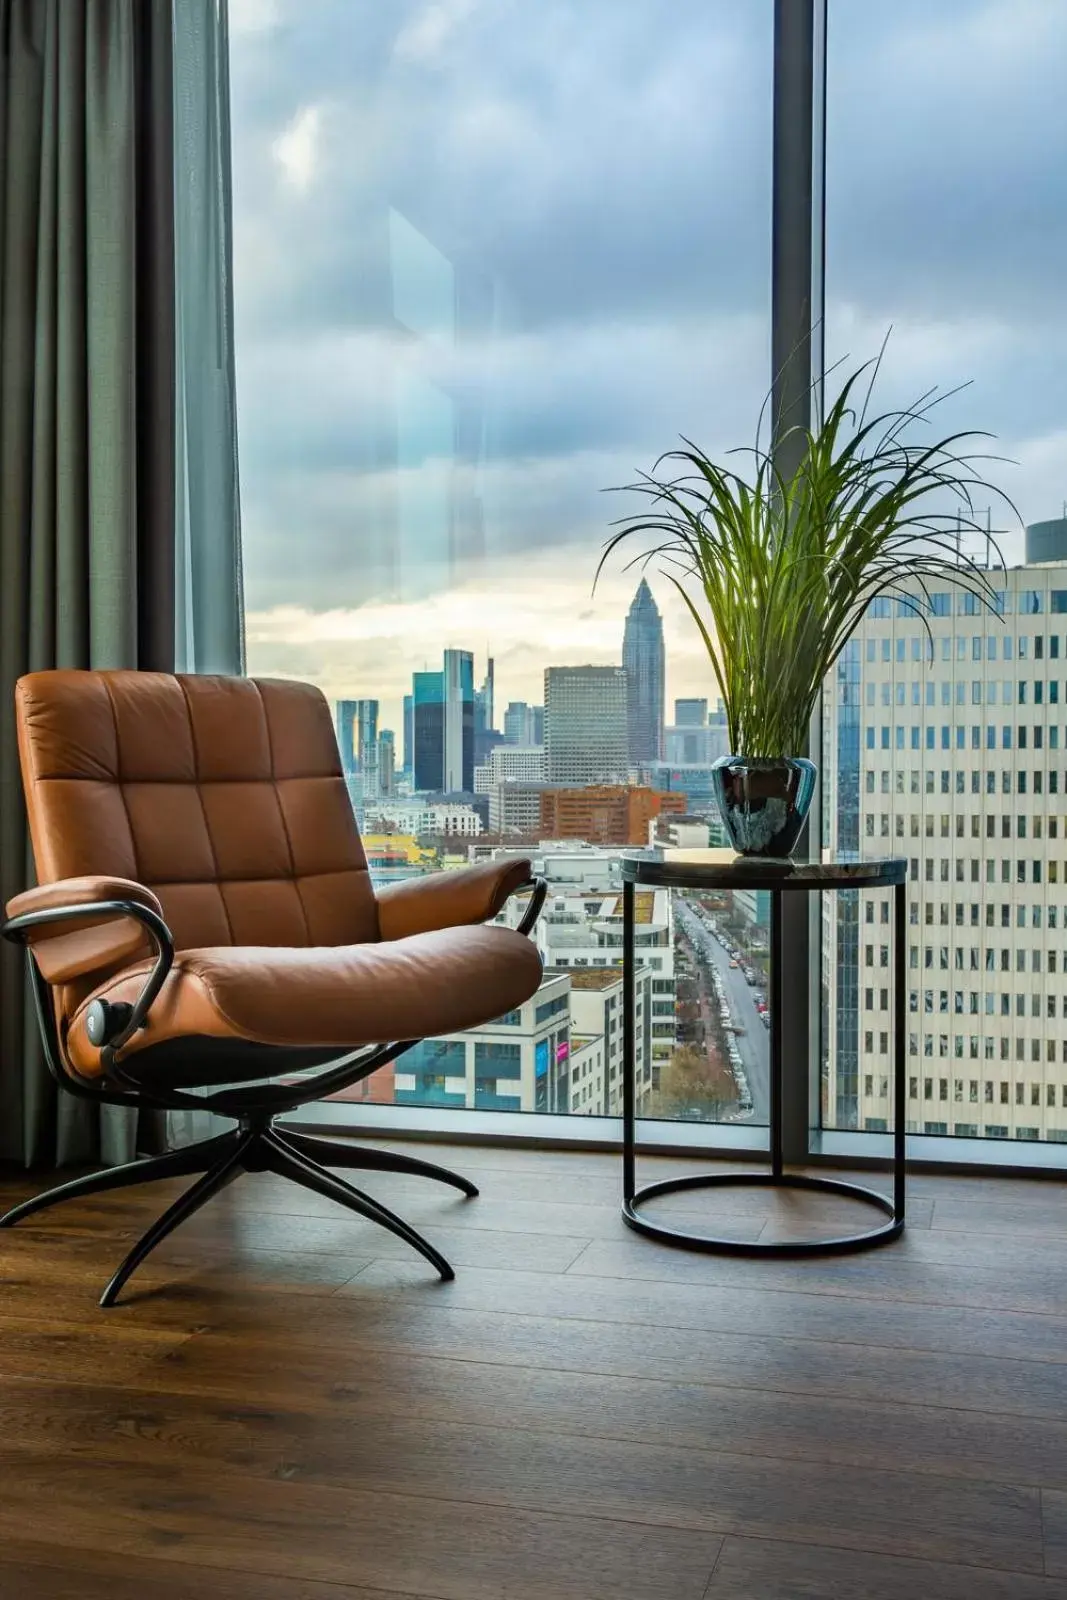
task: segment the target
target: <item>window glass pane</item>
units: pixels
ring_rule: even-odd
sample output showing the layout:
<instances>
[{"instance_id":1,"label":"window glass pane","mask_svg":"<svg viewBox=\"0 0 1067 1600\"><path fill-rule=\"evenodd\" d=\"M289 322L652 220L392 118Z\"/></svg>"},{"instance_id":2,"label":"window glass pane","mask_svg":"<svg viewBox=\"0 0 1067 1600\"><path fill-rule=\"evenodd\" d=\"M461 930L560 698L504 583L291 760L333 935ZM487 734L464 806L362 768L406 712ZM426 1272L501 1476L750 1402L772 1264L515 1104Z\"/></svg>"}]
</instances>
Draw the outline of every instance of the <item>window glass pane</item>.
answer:
<instances>
[{"instance_id":1,"label":"window glass pane","mask_svg":"<svg viewBox=\"0 0 1067 1600\"><path fill-rule=\"evenodd\" d=\"M1001 622L985 627L986 650L977 643L979 606L957 593L933 593L928 620L935 648L899 664L898 642L921 634L921 626L898 611L882 620L869 612L848 655L848 704L837 669L824 730L831 845L876 851L858 826L857 795L874 790L901 759L883 736L885 715L906 717L943 781L892 791L891 838L911 839L906 963L913 1086L905 1111L909 1131L1061 1142L1067 1137L1067 1002L1061 944L1067 859L1057 832L1064 759L1058 736L1058 645L1045 630L1066 607L1061 562L1067 558L1067 519L1061 518L1067 302L1063 292L1063 219L1067 214L1067 134L1060 65L1067 55L1067 8L1019 7L1010 0L905 0L873 6L830 0L828 25L826 326L827 362L869 356L892 326L880 381L882 407L910 402L936 384L947 390L967 384L933 414L939 435L972 426L996 433L995 449L1019 465L988 468L1021 508L1022 525L993 506L992 525L1009 523L1000 541L1007 569L990 573ZM871 1047L886 1019L876 1015L878 992L850 987L867 896L852 906L830 898L824 920L823 1117L830 1127L883 1128L893 1111L869 1090L885 1067ZM920 989L926 926L944 929L933 966L957 973L958 990ZM883 686L914 682L926 688L906 712L871 712ZM942 1078L945 1057L984 1063L983 1078ZM961 549L982 564L997 558L983 537L963 538ZM998 706L998 723L975 726L970 706Z\"/></svg>"},{"instance_id":2,"label":"window glass pane","mask_svg":"<svg viewBox=\"0 0 1067 1600\"><path fill-rule=\"evenodd\" d=\"M463 866L499 850L534 851L553 891L538 936L547 971L540 996L495 1024L414 1050L372 1081L374 1097L418 1104L616 1115L622 1102L620 849L648 845L650 824L682 842L709 842L712 762L726 750L725 725L698 637L669 583L611 567L591 594L601 544L627 502L602 490L631 480L686 434L716 458L751 442L770 379L770 234L773 5L721 0L675 0L667 23L659 0L543 0L531 7L368 0L280 0L231 8L236 330L249 671L311 679L332 702L348 787L378 883ZM637 990L639 1095L645 1111L681 1117L765 1117L766 1035L764 906L727 900L686 913L668 894L650 896Z\"/></svg>"}]
</instances>

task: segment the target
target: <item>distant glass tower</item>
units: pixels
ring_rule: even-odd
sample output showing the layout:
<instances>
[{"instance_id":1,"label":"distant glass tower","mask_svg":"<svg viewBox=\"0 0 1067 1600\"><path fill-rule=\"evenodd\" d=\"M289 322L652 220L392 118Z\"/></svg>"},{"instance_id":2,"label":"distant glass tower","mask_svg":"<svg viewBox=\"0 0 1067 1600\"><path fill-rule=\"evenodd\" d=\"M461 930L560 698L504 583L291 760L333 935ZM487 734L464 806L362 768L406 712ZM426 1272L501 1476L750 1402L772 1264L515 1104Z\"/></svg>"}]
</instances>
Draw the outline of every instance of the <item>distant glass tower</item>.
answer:
<instances>
[{"instance_id":1,"label":"distant glass tower","mask_svg":"<svg viewBox=\"0 0 1067 1600\"><path fill-rule=\"evenodd\" d=\"M445 709L445 693L443 672L422 671L413 673L412 716L412 779L415 790L426 792L440 792L444 789Z\"/></svg>"},{"instance_id":2,"label":"distant glass tower","mask_svg":"<svg viewBox=\"0 0 1067 1600\"><path fill-rule=\"evenodd\" d=\"M445 649L442 678L444 694L443 790L453 793L473 791L475 715L475 695L472 653L463 650Z\"/></svg>"},{"instance_id":3,"label":"distant glass tower","mask_svg":"<svg viewBox=\"0 0 1067 1600\"><path fill-rule=\"evenodd\" d=\"M706 727L708 719L708 702L706 698L684 698L675 700L675 727Z\"/></svg>"},{"instance_id":4,"label":"distant glass tower","mask_svg":"<svg viewBox=\"0 0 1067 1600\"><path fill-rule=\"evenodd\" d=\"M414 699L413 694L403 696L403 773L409 780L413 778L414 770Z\"/></svg>"},{"instance_id":5,"label":"distant glass tower","mask_svg":"<svg viewBox=\"0 0 1067 1600\"><path fill-rule=\"evenodd\" d=\"M340 700L335 703L335 730L341 758L342 769L346 778L352 776L358 768L357 700Z\"/></svg>"},{"instance_id":6,"label":"distant glass tower","mask_svg":"<svg viewBox=\"0 0 1067 1600\"><path fill-rule=\"evenodd\" d=\"M642 579L630 608L625 625L623 645L623 664L627 677L629 758L631 765L662 759L665 697L665 654L662 620L647 581Z\"/></svg>"}]
</instances>

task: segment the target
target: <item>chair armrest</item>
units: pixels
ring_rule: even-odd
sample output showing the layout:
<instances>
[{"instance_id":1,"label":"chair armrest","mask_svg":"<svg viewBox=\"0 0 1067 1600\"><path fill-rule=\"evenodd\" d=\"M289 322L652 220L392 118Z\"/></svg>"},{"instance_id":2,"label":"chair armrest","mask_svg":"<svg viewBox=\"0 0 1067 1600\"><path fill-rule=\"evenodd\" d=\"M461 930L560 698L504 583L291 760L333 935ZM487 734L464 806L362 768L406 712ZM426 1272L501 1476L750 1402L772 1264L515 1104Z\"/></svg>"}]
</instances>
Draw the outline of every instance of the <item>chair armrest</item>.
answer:
<instances>
[{"instance_id":1,"label":"chair armrest","mask_svg":"<svg viewBox=\"0 0 1067 1600\"><path fill-rule=\"evenodd\" d=\"M1 930L5 936L30 946L42 975L50 983L59 984L151 954L152 944L143 922L124 908L131 904L146 909L162 922L162 907L152 891L131 880L101 876L65 879L31 889L12 898L5 907L8 919ZM78 907L85 907L85 915L77 915Z\"/></svg>"},{"instance_id":2,"label":"chair armrest","mask_svg":"<svg viewBox=\"0 0 1067 1600\"><path fill-rule=\"evenodd\" d=\"M532 875L531 862L526 859L512 859L505 861L490 861L469 868L433 874L382 887L377 894L380 937L387 941L462 925L482 923L496 916L512 894L531 883Z\"/></svg>"}]
</instances>

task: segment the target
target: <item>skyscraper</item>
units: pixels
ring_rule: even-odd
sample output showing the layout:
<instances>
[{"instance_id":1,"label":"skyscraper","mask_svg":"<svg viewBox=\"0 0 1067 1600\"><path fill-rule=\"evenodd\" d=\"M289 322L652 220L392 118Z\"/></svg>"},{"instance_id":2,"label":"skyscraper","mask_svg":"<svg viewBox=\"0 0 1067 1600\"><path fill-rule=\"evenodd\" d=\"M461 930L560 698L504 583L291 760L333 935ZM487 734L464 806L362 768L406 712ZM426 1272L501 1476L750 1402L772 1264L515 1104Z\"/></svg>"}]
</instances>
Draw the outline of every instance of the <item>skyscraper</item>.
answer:
<instances>
[{"instance_id":1,"label":"skyscraper","mask_svg":"<svg viewBox=\"0 0 1067 1600\"><path fill-rule=\"evenodd\" d=\"M376 792L377 758L377 726L379 703L376 699L348 699L335 702L335 729L345 778L360 777L360 792L363 797L372 797Z\"/></svg>"},{"instance_id":2,"label":"skyscraper","mask_svg":"<svg viewBox=\"0 0 1067 1600\"><path fill-rule=\"evenodd\" d=\"M391 730L382 729L378 738L378 793L381 798L391 797L395 791L395 736Z\"/></svg>"},{"instance_id":3,"label":"skyscraper","mask_svg":"<svg viewBox=\"0 0 1067 1600\"><path fill-rule=\"evenodd\" d=\"M474 746L473 763L475 770L487 761L493 748L504 741L504 736L495 729L494 664L493 657L488 657L486 675L480 688L474 692Z\"/></svg>"},{"instance_id":4,"label":"skyscraper","mask_svg":"<svg viewBox=\"0 0 1067 1600\"><path fill-rule=\"evenodd\" d=\"M510 745L528 746L544 744L544 711L542 706L532 706L522 701L509 702L505 712L503 728L505 742Z\"/></svg>"},{"instance_id":5,"label":"skyscraper","mask_svg":"<svg viewBox=\"0 0 1067 1600\"><path fill-rule=\"evenodd\" d=\"M343 772L347 778L355 773L358 761L356 719L358 701L345 699L335 702L335 729Z\"/></svg>"},{"instance_id":6,"label":"skyscraper","mask_svg":"<svg viewBox=\"0 0 1067 1600\"><path fill-rule=\"evenodd\" d=\"M377 699L360 699L355 702L356 711L355 726L355 745L363 799L376 798L378 793L378 727L379 703Z\"/></svg>"},{"instance_id":7,"label":"skyscraper","mask_svg":"<svg viewBox=\"0 0 1067 1600\"><path fill-rule=\"evenodd\" d=\"M403 771L409 780L413 780L414 768L414 702L413 695L404 695L403 700Z\"/></svg>"},{"instance_id":8,"label":"skyscraper","mask_svg":"<svg viewBox=\"0 0 1067 1600\"><path fill-rule=\"evenodd\" d=\"M444 786L444 689L443 672L417 672L413 674L412 715L412 780L415 790L440 792Z\"/></svg>"},{"instance_id":9,"label":"skyscraper","mask_svg":"<svg viewBox=\"0 0 1067 1600\"><path fill-rule=\"evenodd\" d=\"M705 727L708 719L708 702L706 698L684 698L675 700L675 727Z\"/></svg>"},{"instance_id":10,"label":"skyscraper","mask_svg":"<svg viewBox=\"0 0 1067 1600\"><path fill-rule=\"evenodd\" d=\"M530 743L529 725L530 719L530 709L525 700L510 700L504 715L504 744L520 744L525 745Z\"/></svg>"},{"instance_id":11,"label":"skyscraper","mask_svg":"<svg viewBox=\"0 0 1067 1600\"><path fill-rule=\"evenodd\" d=\"M487 672L482 684L475 694L476 732L484 732L494 729L494 660L490 656L487 661Z\"/></svg>"},{"instance_id":12,"label":"skyscraper","mask_svg":"<svg viewBox=\"0 0 1067 1600\"><path fill-rule=\"evenodd\" d=\"M545 670L545 736L547 781L551 784L627 783L629 775L627 712L627 676L623 667L588 666L576 667L550 667Z\"/></svg>"},{"instance_id":13,"label":"skyscraper","mask_svg":"<svg viewBox=\"0 0 1067 1600\"><path fill-rule=\"evenodd\" d=\"M665 686L665 656L662 620L647 581L642 579L630 608L625 625L623 644L623 660L628 692L628 743L630 764L660 760L663 755L664 702Z\"/></svg>"},{"instance_id":14,"label":"skyscraper","mask_svg":"<svg viewBox=\"0 0 1067 1600\"><path fill-rule=\"evenodd\" d=\"M947 588L928 594L924 618L898 598L877 597L834 669L824 736L823 770L832 848L908 857L907 1130L918 1133L1067 1142L1067 977L1063 956L1067 908L1067 847L1063 822L1067 775L1066 694L1061 674L1067 661L1067 569L1054 558L1067 559L1067 525L1060 546L1028 538L1047 560L988 572L998 615L991 615L972 593ZM830 896L823 922L828 1051L824 1066L825 1112L829 1125L883 1131L892 1125L892 932L886 896Z\"/></svg>"},{"instance_id":15,"label":"skyscraper","mask_svg":"<svg viewBox=\"0 0 1067 1600\"><path fill-rule=\"evenodd\" d=\"M475 699L472 653L466 651L446 649L444 653L443 677L444 689L444 770L442 787L447 792L473 792Z\"/></svg>"}]
</instances>

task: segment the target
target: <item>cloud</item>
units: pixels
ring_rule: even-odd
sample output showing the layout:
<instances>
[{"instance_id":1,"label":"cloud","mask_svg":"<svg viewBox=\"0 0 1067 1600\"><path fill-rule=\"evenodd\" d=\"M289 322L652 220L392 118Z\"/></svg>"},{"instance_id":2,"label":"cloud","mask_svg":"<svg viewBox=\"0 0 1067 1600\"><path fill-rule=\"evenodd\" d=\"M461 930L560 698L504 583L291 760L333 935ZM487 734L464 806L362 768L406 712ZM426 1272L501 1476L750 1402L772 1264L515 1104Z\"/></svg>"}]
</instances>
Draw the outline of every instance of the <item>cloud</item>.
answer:
<instances>
[{"instance_id":1,"label":"cloud","mask_svg":"<svg viewBox=\"0 0 1067 1600\"><path fill-rule=\"evenodd\" d=\"M251 660L396 700L412 667L450 643L494 647L512 699L534 697L548 650L617 649L628 596L624 586L590 605L587 585L614 506L600 489L629 479L685 431L714 453L749 442L770 376L771 7L726 0L676 0L665 28L659 0L389 0L235 1L232 57L238 391ZM1057 513L1066 490L1063 371L1067 370L1067 120L1061 115L1067 8L1057 0L907 0L879 6L836 0L830 15L826 346L858 362L875 353L893 324L881 388L887 406L974 380L942 410L943 428L988 427L1019 465L993 471L1029 521ZM670 623L671 671L686 690L707 689L680 617ZM399 214L426 246L401 295L390 214ZM419 336L419 297L447 301L455 331Z\"/></svg>"},{"instance_id":2,"label":"cloud","mask_svg":"<svg viewBox=\"0 0 1067 1600\"><path fill-rule=\"evenodd\" d=\"M229 30L231 39L240 47L246 36L270 33L279 26L282 16L281 0L229 0L228 9Z\"/></svg>"},{"instance_id":3,"label":"cloud","mask_svg":"<svg viewBox=\"0 0 1067 1600\"><path fill-rule=\"evenodd\" d=\"M398 59L425 62L434 60L476 8L476 0L430 0L399 29L394 46L394 54Z\"/></svg>"},{"instance_id":4,"label":"cloud","mask_svg":"<svg viewBox=\"0 0 1067 1600\"><path fill-rule=\"evenodd\" d=\"M315 176L319 160L319 151L322 127L322 108L317 105L309 105L300 109L290 123L273 142L272 153L288 182L298 190L307 190Z\"/></svg>"}]
</instances>

